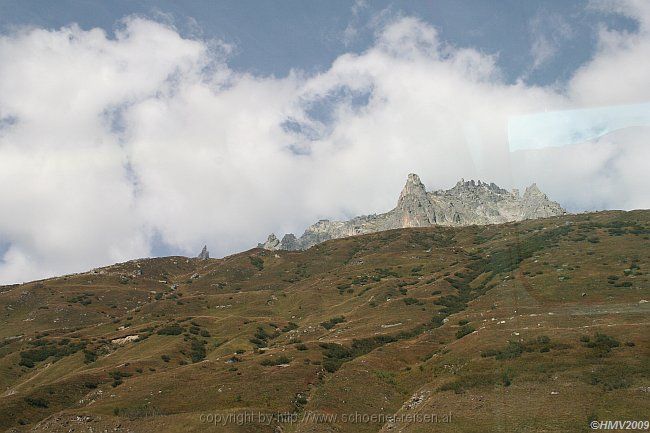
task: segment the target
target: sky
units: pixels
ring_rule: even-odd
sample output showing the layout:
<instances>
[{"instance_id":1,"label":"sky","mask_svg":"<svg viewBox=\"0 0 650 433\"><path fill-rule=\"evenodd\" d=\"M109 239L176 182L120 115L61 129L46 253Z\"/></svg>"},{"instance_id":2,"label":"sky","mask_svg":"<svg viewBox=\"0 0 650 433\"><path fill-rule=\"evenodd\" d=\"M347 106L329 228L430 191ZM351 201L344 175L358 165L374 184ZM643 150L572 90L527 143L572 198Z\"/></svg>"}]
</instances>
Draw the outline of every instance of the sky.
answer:
<instances>
[{"instance_id":1,"label":"sky","mask_svg":"<svg viewBox=\"0 0 650 433\"><path fill-rule=\"evenodd\" d=\"M449 188L460 178L490 181L506 188L522 188L534 182L569 211L650 208L649 180L650 40L650 2L641 0L565 1L391 1L265 2L239 1L0 1L0 285L80 271L133 258L173 254L196 255L205 243L216 257L251 248L271 233L299 233L320 218L336 219L390 210L409 172L417 172L429 189Z\"/></svg>"}]
</instances>

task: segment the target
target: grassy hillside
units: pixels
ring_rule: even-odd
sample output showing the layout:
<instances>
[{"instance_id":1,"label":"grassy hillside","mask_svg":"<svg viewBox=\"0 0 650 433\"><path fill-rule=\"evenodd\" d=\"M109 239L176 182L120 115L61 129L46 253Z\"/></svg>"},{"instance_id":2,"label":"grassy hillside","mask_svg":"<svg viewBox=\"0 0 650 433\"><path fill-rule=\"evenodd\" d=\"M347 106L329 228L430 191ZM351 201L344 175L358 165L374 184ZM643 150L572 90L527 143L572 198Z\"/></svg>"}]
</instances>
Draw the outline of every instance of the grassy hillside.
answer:
<instances>
[{"instance_id":1,"label":"grassy hillside","mask_svg":"<svg viewBox=\"0 0 650 433\"><path fill-rule=\"evenodd\" d=\"M0 431L78 431L379 432L555 432L586 431L590 420L647 419L650 393L650 210L573 215L494 226L405 229L331 241L302 252L252 250L221 259L200 260L177 257L137 260L73 275L0 288Z\"/></svg>"}]
</instances>

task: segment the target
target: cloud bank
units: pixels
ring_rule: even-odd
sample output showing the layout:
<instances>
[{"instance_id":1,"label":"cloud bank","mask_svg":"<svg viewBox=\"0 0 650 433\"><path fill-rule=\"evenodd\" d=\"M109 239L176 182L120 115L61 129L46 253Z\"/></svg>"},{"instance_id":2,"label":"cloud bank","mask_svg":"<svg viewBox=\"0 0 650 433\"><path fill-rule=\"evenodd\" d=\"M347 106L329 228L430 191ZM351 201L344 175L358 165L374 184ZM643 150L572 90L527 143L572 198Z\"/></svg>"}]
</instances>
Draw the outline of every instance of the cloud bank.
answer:
<instances>
[{"instance_id":1,"label":"cloud bank","mask_svg":"<svg viewBox=\"0 0 650 433\"><path fill-rule=\"evenodd\" d=\"M284 77L254 76L228 67L228 46L217 41L183 38L172 26L134 17L125 18L113 38L100 29L85 30L72 26L53 31L31 27L0 38L0 283L19 282L155 254L162 249L193 254L206 242L214 256L250 248L271 232L300 232L314 220L385 211L393 206L407 173L418 172L429 189L448 187L461 177L493 181L504 187L521 187L536 181L550 196L572 210L650 207L647 186L650 176L641 163L650 159L646 130L635 130L568 147L509 153L507 124L509 117L546 111L650 101L650 12L643 2L600 2L593 7L629 16L640 23L637 33L621 33L601 28L597 53L561 88L505 83L495 57L469 48L442 43L435 28L417 19L399 16L378 26L375 44L362 53L344 53L326 71L311 76L297 70Z\"/></svg>"}]
</instances>

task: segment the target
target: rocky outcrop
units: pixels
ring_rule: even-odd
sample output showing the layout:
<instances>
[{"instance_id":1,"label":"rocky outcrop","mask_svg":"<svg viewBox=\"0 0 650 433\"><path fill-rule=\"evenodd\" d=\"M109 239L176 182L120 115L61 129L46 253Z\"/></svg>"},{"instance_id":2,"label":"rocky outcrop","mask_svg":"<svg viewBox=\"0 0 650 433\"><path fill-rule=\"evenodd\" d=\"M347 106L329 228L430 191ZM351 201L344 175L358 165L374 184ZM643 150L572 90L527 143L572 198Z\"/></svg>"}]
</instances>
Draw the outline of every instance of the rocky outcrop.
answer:
<instances>
[{"instance_id":1,"label":"rocky outcrop","mask_svg":"<svg viewBox=\"0 0 650 433\"><path fill-rule=\"evenodd\" d=\"M557 215L558 209L563 210L557 203L550 201L546 195L540 190L534 182L530 187L526 188L522 199L524 210L524 219L531 219L547 217Z\"/></svg>"},{"instance_id":2,"label":"rocky outcrop","mask_svg":"<svg viewBox=\"0 0 650 433\"><path fill-rule=\"evenodd\" d=\"M415 174L409 174L405 185L394 209L383 214L360 216L347 221L321 220L306 229L300 239L292 234L285 235L281 241L272 233L266 242L257 246L269 250L298 250L305 249L327 240L399 228L416 227L425 227L434 225L457 226L494 224L561 215L567 212L557 203L552 201L534 184L527 188L521 197L517 189L511 192L501 188L494 184L471 180L467 181L461 179L452 189L427 192L419 177Z\"/></svg>"},{"instance_id":3,"label":"rocky outcrop","mask_svg":"<svg viewBox=\"0 0 650 433\"><path fill-rule=\"evenodd\" d=\"M280 246L280 242L276 236L276 235L272 233L268 237L265 243L258 243L258 248L262 248L268 250L274 250L281 249Z\"/></svg>"},{"instance_id":4,"label":"rocky outcrop","mask_svg":"<svg viewBox=\"0 0 650 433\"><path fill-rule=\"evenodd\" d=\"M205 245L198 256L196 257L201 260L206 260L210 258L208 248L207 250L207 245Z\"/></svg>"},{"instance_id":5,"label":"rocky outcrop","mask_svg":"<svg viewBox=\"0 0 650 433\"><path fill-rule=\"evenodd\" d=\"M280 243L280 249L285 250L295 250L300 249L300 245L298 240L294 234L289 233L285 235Z\"/></svg>"}]
</instances>

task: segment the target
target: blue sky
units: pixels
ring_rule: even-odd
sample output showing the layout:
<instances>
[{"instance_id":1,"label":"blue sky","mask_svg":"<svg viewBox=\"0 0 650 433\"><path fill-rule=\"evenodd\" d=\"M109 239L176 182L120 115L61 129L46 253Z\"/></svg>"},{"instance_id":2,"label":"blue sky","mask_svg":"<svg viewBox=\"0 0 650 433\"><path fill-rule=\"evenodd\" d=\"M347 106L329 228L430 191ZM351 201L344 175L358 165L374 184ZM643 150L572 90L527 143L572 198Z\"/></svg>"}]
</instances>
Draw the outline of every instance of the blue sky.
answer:
<instances>
[{"instance_id":1,"label":"blue sky","mask_svg":"<svg viewBox=\"0 0 650 433\"><path fill-rule=\"evenodd\" d=\"M627 17L607 13L588 7L588 1L547 0L543 1L502 0L496 1L474 0L392 1L359 2L338 0L328 1L259 1L255 0L201 1L62 0L54 2L46 0L1 0L0 5L0 30L5 32L15 26L27 25L56 29L76 22L84 29L100 27L111 33L123 16L135 14L173 23L182 35L219 39L236 46L229 63L232 68L265 75L285 76L292 67L311 72L325 70L337 56L347 51L360 52L372 45L378 20L398 15L415 16L436 27L442 39L456 45L472 47L485 53L498 55L498 62L507 80L512 81L522 78L528 82L543 85L566 80L574 71L594 54L599 26L603 25L616 30L634 31L638 23ZM533 70L536 54L533 46L542 40L549 57Z\"/></svg>"},{"instance_id":2,"label":"blue sky","mask_svg":"<svg viewBox=\"0 0 650 433\"><path fill-rule=\"evenodd\" d=\"M534 182L569 211L650 208L649 135L650 97L650 2L643 0L547 1L414 1L410 2L294 1L0 1L0 204L11 212L0 212L0 284L78 271L139 257L170 254L196 255L205 243L214 257L249 249L271 233L300 233L314 221L383 212L393 208L408 173L417 173L429 190L449 188L461 178L493 182L504 188L524 188Z\"/></svg>"}]
</instances>

